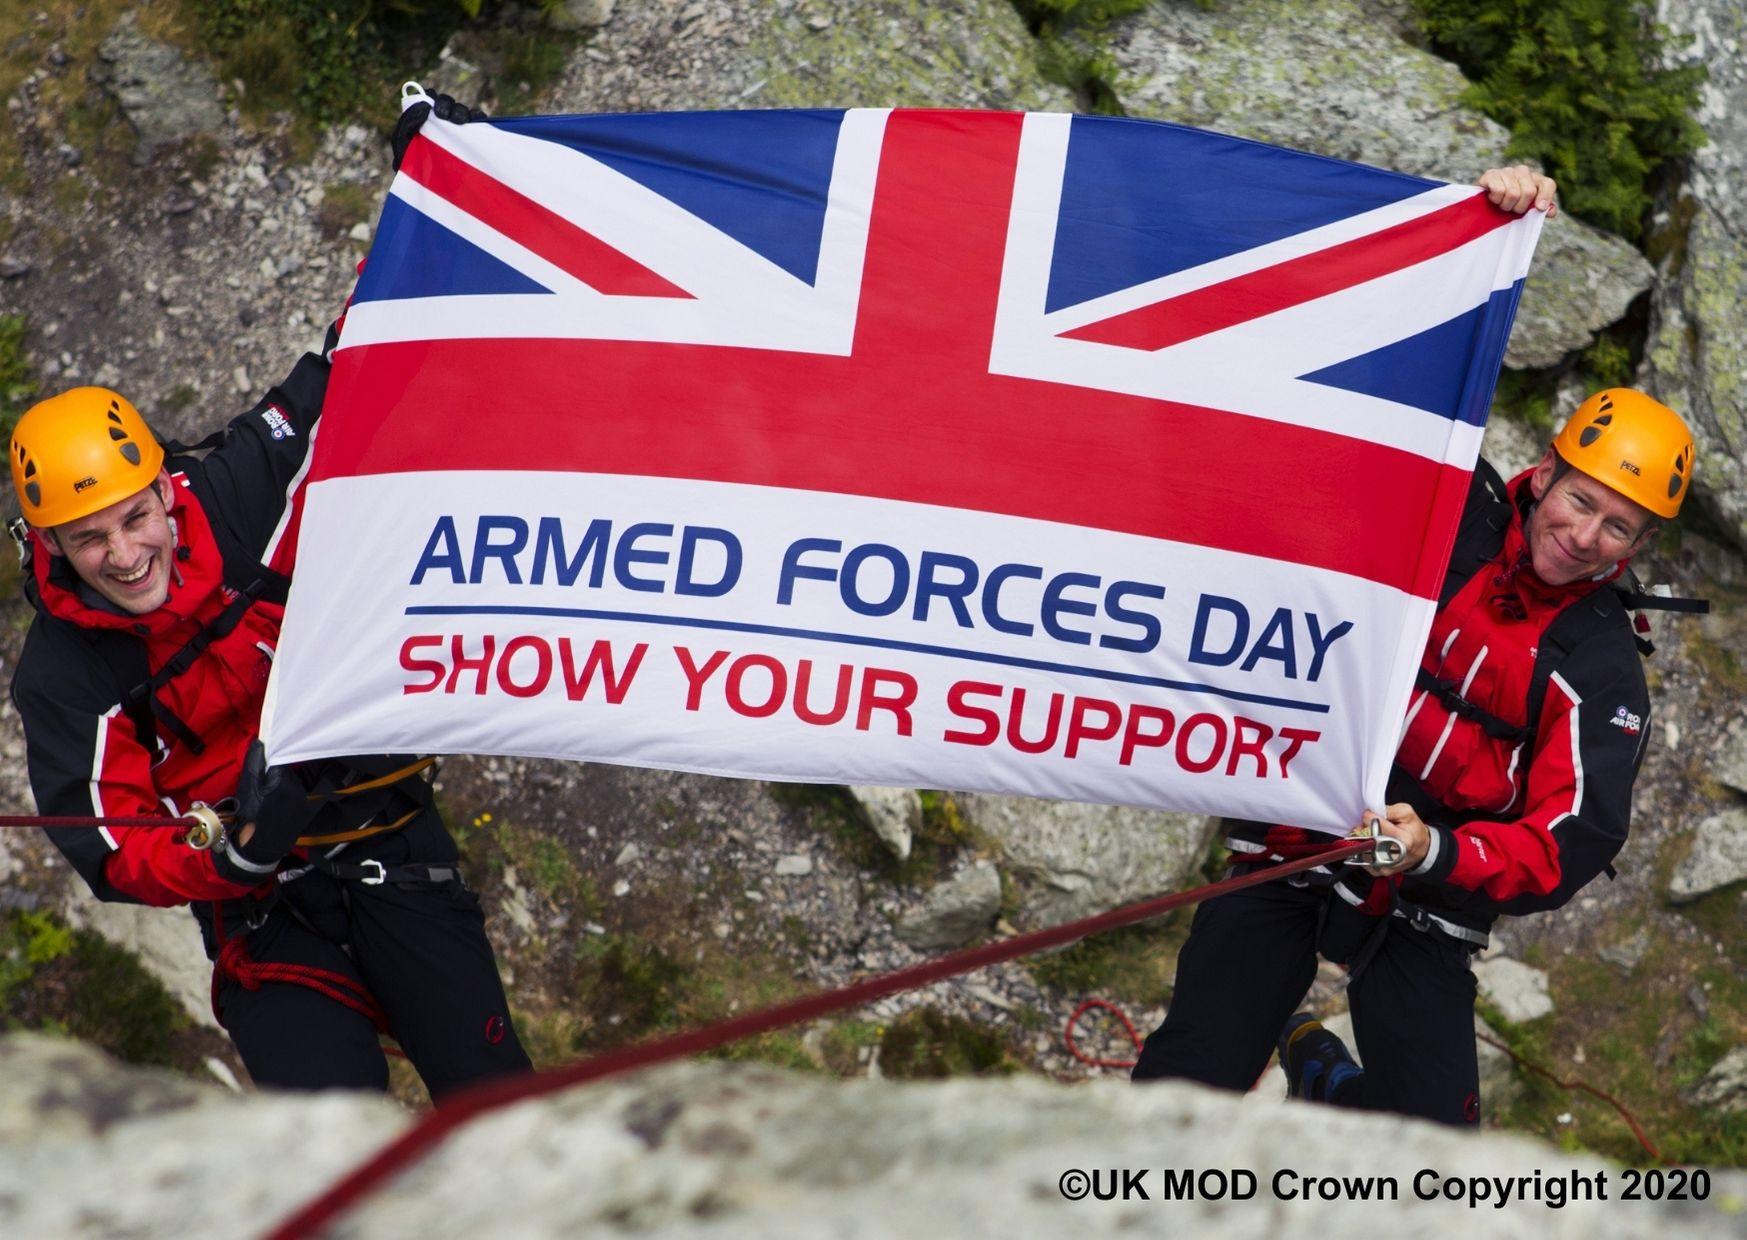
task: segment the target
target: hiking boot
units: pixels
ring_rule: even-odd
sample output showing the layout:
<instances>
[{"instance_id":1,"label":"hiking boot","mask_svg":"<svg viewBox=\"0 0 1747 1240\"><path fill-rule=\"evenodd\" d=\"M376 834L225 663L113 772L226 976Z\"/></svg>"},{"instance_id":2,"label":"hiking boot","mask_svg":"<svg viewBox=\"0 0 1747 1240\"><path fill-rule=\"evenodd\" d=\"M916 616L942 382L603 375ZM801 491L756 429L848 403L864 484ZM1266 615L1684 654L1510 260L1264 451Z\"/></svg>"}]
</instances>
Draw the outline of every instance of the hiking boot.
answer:
<instances>
[{"instance_id":1,"label":"hiking boot","mask_svg":"<svg viewBox=\"0 0 1747 1240\"><path fill-rule=\"evenodd\" d=\"M1326 1102L1338 1088L1363 1072L1340 1038L1329 1031L1311 1013L1301 1012L1291 1017L1282 1030L1278 1044L1279 1060L1288 1081L1288 1097Z\"/></svg>"}]
</instances>

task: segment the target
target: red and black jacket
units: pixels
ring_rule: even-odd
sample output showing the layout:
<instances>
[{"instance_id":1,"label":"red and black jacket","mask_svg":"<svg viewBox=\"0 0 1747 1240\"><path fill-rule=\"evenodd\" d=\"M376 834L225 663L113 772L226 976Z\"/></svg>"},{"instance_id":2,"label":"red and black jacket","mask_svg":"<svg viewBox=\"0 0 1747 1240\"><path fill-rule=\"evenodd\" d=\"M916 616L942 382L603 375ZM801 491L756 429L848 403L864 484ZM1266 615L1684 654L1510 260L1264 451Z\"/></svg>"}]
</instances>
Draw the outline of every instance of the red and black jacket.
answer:
<instances>
[{"instance_id":1,"label":"red and black jacket","mask_svg":"<svg viewBox=\"0 0 1747 1240\"><path fill-rule=\"evenodd\" d=\"M1622 572L1557 588L1538 580L1529 561L1524 532L1534 510L1526 472L1500 493L1496 473L1482 460L1465 512L1402 732L1387 799L1411 802L1432 831L1432 846L1420 868L1391 882L1349 870L1336 890L1348 902L1381 914L1401 900L1463 927L1483 932L1499 914L1521 914L1559 907L1610 865L1627 838L1632 788L1644 755L1650 722L1648 691L1629 615L1610 583ZM1247 823L1236 826L1227 842L1244 858L1289 855L1316 838L1295 829Z\"/></svg>"},{"instance_id":2,"label":"red and black jacket","mask_svg":"<svg viewBox=\"0 0 1747 1240\"><path fill-rule=\"evenodd\" d=\"M293 560L301 511L301 488L327 382L328 361L307 353L284 381L228 426L220 443L202 459L178 456L167 462L174 482L173 517L178 543L170 592L163 606L142 617L122 613L80 583L63 559L33 545L27 591L37 610L10 688L25 731L29 777L39 813L58 816L181 815L195 800L211 804L234 794L246 750L257 734L261 704L282 620L283 579ZM178 833L160 828L61 828L47 833L99 898L162 905L237 898L249 890L218 877L209 854L189 848ZM182 670L142 699L128 697L233 604L240 615ZM236 600L252 584L259 596L251 603Z\"/></svg>"}]
</instances>

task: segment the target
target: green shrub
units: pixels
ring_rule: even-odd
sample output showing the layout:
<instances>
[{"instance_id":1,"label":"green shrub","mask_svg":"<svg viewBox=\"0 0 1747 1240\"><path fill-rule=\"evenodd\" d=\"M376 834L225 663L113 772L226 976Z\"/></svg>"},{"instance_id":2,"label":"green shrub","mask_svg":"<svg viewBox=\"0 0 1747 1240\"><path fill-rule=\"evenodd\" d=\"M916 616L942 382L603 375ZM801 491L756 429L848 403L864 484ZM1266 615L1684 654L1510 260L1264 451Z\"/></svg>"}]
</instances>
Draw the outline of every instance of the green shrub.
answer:
<instances>
[{"instance_id":1,"label":"green shrub","mask_svg":"<svg viewBox=\"0 0 1747 1240\"><path fill-rule=\"evenodd\" d=\"M1654 24L1649 0L1414 0L1421 30L1434 50L1457 63L1472 80L1466 101L1512 131L1511 155L1539 161L1560 183L1562 198L1570 212L1636 240L1642 233L1656 175L1668 161L1696 150L1706 139L1692 117L1705 74L1702 67L1662 67L1667 31Z\"/></svg>"}]
</instances>

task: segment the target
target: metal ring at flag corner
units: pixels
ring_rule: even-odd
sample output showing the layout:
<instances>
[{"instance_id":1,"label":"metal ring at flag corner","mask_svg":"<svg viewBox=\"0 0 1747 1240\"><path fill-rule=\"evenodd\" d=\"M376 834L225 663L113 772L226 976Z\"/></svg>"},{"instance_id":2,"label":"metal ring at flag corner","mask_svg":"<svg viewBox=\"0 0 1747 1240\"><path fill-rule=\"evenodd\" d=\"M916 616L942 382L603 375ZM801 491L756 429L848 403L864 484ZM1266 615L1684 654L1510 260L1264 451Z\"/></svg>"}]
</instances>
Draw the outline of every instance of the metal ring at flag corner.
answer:
<instances>
[{"instance_id":1,"label":"metal ring at flag corner","mask_svg":"<svg viewBox=\"0 0 1747 1240\"><path fill-rule=\"evenodd\" d=\"M400 108L402 112L419 103L434 104L433 100L425 91L421 83L414 80L408 80L401 85L400 92Z\"/></svg>"}]
</instances>

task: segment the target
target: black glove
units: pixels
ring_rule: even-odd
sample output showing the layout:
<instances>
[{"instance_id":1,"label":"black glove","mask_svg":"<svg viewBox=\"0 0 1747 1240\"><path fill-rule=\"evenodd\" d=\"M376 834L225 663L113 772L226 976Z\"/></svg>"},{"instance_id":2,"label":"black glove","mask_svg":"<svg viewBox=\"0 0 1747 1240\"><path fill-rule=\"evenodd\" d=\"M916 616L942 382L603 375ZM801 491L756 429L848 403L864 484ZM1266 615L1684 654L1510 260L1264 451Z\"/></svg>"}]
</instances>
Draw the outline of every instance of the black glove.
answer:
<instances>
[{"instance_id":1,"label":"black glove","mask_svg":"<svg viewBox=\"0 0 1747 1240\"><path fill-rule=\"evenodd\" d=\"M252 887L270 878L309 822L317 805L309 800L303 783L291 768L282 766L267 767L263 744L257 739L249 747L237 793L238 809L221 845L213 850L214 865L220 876L231 882ZM246 843L239 843L239 838L248 826L254 826Z\"/></svg>"},{"instance_id":2,"label":"black glove","mask_svg":"<svg viewBox=\"0 0 1747 1240\"><path fill-rule=\"evenodd\" d=\"M444 94L435 94L429 104L420 102L402 112L390 137L392 152L392 167L398 171L411 141L428 116L434 111L440 119L457 124L486 120L487 113L469 107Z\"/></svg>"}]
</instances>

